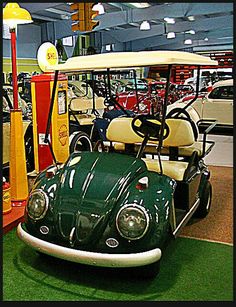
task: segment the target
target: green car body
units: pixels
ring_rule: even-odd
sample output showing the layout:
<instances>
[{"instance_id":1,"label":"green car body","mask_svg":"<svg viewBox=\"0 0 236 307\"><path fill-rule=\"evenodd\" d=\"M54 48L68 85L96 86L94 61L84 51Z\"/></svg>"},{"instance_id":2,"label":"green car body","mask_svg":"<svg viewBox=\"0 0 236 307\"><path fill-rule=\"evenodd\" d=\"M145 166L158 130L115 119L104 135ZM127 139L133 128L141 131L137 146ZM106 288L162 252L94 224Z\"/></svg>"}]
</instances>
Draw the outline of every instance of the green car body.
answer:
<instances>
[{"instance_id":1,"label":"green car body","mask_svg":"<svg viewBox=\"0 0 236 307\"><path fill-rule=\"evenodd\" d=\"M202 142L197 142L196 128L190 117L183 118L179 110L174 110L171 118L166 117L168 95L165 96L161 115L139 115L134 118L118 117L111 120L106 131L106 136L110 143L107 153L103 145L102 152L73 152L64 165L52 165L38 175L26 204L24 223L18 224L17 231L18 237L24 242L41 253L78 263L104 267L125 268L133 268L150 278L158 274L160 261L165 243L170 237L176 237L192 216L203 218L207 215L211 207L212 189L209 179L210 173L202 158L212 149L214 141L206 151L206 131ZM218 63L207 57L179 51L165 51L161 50L90 55L89 62L87 56L72 57L65 63L54 66L55 73L54 86L56 86L58 72L68 72L79 71L92 73L106 69L107 80L110 80L110 69L159 65L168 64L168 76L171 75L172 65L183 63L187 65L215 65ZM153 141L158 159L145 157L145 151L149 141ZM124 152L115 149L112 145L114 141L125 145ZM48 116L48 124L44 138L50 143L48 136L52 111ZM162 149L166 149L170 160L161 159ZM137 144L139 145L137 154L130 148ZM50 102L53 111L55 92ZM166 94L169 90L169 77L167 78ZM108 93L111 93L110 81L108 83ZM202 148L199 154L198 145Z\"/></svg>"},{"instance_id":2,"label":"green car body","mask_svg":"<svg viewBox=\"0 0 236 307\"><path fill-rule=\"evenodd\" d=\"M84 153L73 153L65 164L58 169L53 176L46 176L50 171L50 167L39 175L34 184L29 200L35 191L46 194L47 202L40 218L32 216L28 201L25 213L25 222L23 226L18 225L18 234L28 244L42 252L77 262L102 266L123 267L147 265L160 260L162 246L170 234L169 215L175 187L175 181L167 176L148 171L144 161L127 155L116 153L82 152ZM117 226L118 213L127 208L137 208L140 222L144 224L138 238L128 238L129 232L124 236ZM54 245L64 248L83 251L92 253L95 257L87 261L83 259L69 258L64 253L59 255L52 252ZM119 255L127 255L128 259L133 254L142 255L140 260L119 261ZM139 186L139 180L144 177L148 177L148 185L144 189ZM111 256L112 260L96 261L96 253L100 255L104 253L106 259ZM145 259L145 254L155 250L159 252L153 257ZM40 244L43 240L52 245L50 250ZM23 238L27 233L30 237L30 242ZM112 258L114 254L118 255L116 261ZM140 211L143 215L140 221Z\"/></svg>"}]
</instances>

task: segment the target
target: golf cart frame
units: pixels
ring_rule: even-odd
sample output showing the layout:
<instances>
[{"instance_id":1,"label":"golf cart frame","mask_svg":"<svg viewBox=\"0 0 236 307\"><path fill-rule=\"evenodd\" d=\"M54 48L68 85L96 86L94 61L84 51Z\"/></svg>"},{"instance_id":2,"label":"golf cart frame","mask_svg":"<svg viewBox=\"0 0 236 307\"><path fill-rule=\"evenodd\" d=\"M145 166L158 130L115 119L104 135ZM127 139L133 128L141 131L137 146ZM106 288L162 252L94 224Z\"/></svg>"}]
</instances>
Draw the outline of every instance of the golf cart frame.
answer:
<instances>
[{"instance_id":1,"label":"golf cart frame","mask_svg":"<svg viewBox=\"0 0 236 307\"><path fill-rule=\"evenodd\" d=\"M216 65L217 61L211 60L210 58L199 55L178 51L159 51L141 52L124 52L77 57L69 59L66 63L58 65L54 67L55 73L53 90L47 128L45 135L45 142L49 143L49 134L51 115L54 100L58 74L59 72L90 72L93 80L96 74L101 73L107 76L108 88L107 99L109 99L124 112L127 117L130 115L116 100L111 94L110 79L110 73L112 69L127 68L135 69L135 67L159 65L166 64L168 68L165 95L161 113L159 119L160 124L156 126L159 132L157 144L147 146L149 141L150 133L143 134L143 142L139 142L138 150L130 152L138 158L145 157L146 153L151 153L153 158L155 153L158 157L159 166L158 171L163 176L163 162L160 156L168 155L170 161L174 162L175 164L188 163L181 180L174 178L177 182L177 186L174 197L175 208L183 211L179 220L173 209L172 226L173 233L176 237L180 230L189 220L193 216L195 211L199 212L195 216L204 217L208 214L210 208L205 205L212 196L212 189L209 182L210 173L203 160L203 159L211 150L214 145L213 141L207 141L207 135L213 129L217 122L215 121L207 121L208 125L203 134L202 147L200 151L194 148L196 142L191 149L189 154L181 154L181 148L188 152L188 146L163 146L167 115L168 96L169 92L171 74L173 65L197 65L197 81L195 97L182 109L173 110L167 117L179 119L183 117L189 121L193 130L195 142L197 138L196 125L185 110L198 98L200 77L200 67L206 65ZM199 194L199 187L207 185L204 197L206 199L201 209ZM93 93L93 106L92 113L97 114L95 103L95 96ZM109 142L110 144L110 151L114 151L113 140ZM121 142L126 150L131 144ZM151 152L145 150L147 147L152 148ZM157 118L153 114L152 121Z\"/></svg>"},{"instance_id":2,"label":"golf cart frame","mask_svg":"<svg viewBox=\"0 0 236 307\"><path fill-rule=\"evenodd\" d=\"M17 226L17 234L24 242L40 252L75 262L104 267L134 267L152 276L158 274L164 241L177 236L192 216L203 218L208 214L211 206L212 190L209 179L210 173L201 155L194 149L195 143L194 126L190 119L179 116L167 117L166 113L170 76L172 65L214 65L218 63L206 57L185 52L165 51L145 51L141 52L125 52L94 55L71 58L66 63L55 66L55 78L50 109L52 109L55 96L58 72L87 71L168 64L168 74L165 101L160 115L138 115L134 117L123 116L112 119L107 128L107 139L112 143L140 145L137 153L85 152L73 152L64 164L55 163L39 174L35 182L26 206L25 224ZM145 150L153 141L157 159L146 156ZM50 110L45 139L49 144ZM187 151L191 145L193 149L190 155L184 155L179 149ZM163 148L169 150L168 159L163 158Z\"/></svg>"}]
</instances>

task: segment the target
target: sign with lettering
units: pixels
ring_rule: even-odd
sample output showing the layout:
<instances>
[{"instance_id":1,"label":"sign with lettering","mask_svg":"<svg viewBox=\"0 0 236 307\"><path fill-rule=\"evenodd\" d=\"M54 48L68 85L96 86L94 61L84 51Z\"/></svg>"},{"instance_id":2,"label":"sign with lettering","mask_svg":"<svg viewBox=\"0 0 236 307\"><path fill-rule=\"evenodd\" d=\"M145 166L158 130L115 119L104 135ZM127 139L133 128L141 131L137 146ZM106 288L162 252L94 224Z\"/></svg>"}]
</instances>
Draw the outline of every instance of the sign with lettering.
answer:
<instances>
[{"instance_id":1,"label":"sign with lettering","mask_svg":"<svg viewBox=\"0 0 236 307\"><path fill-rule=\"evenodd\" d=\"M45 68L48 66L53 66L58 64L58 53L56 48L52 43L48 42L46 42L41 45L38 50L37 55L38 64L40 68L43 72L47 71L49 70Z\"/></svg>"}]
</instances>

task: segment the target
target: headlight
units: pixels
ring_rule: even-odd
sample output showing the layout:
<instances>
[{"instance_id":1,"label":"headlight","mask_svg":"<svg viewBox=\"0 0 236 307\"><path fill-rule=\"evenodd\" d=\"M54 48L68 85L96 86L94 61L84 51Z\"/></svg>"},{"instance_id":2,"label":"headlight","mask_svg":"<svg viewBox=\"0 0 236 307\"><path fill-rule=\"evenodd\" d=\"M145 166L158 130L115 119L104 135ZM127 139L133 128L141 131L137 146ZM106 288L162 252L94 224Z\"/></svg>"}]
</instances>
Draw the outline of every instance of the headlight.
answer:
<instances>
[{"instance_id":1,"label":"headlight","mask_svg":"<svg viewBox=\"0 0 236 307\"><path fill-rule=\"evenodd\" d=\"M116 225L118 232L119 230L120 235L127 239L132 240L136 240L142 238L146 232L148 228L149 224L149 217L147 213L143 207L138 205L133 204L130 204L123 206L119 211L116 218Z\"/></svg>"},{"instance_id":2,"label":"headlight","mask_svg":"<svg viewBox=\"0 0 236 307\"><path fill-rule=\"evenodd\" d=\"M48 197L45 192L39 189L38 190L34 190L30 195L28 199L27 206L27 210L29 217L33 219L33 220L37 220L42 219L45 215L47 211L49 202Z\"/></svg>"}]
</instances>

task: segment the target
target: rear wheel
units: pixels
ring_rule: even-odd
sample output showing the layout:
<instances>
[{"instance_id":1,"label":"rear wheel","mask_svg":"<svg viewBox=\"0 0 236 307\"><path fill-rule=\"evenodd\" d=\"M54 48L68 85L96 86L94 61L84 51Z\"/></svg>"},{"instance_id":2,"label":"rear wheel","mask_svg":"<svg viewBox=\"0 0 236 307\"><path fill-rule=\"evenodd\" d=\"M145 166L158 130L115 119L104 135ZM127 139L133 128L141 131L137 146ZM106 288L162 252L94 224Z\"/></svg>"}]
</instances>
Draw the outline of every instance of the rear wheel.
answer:
<instances>
[{"instance_id":1,"label":"rear wheel","mask_svg":"<svg viewBox=\"0 0 236 307\"><path fill-rule=\"evenodd\" d=\"M209 212L211 207L212 195L212 186L210 182L208 181L207 181L205 186L201 194L200 198L200 202L199 206L196 211L194 215L194 217L201 218L203 218L207 216Z\"/></svg>"},{"instance_id":2,"label":"rear wheel","mask_svg":"<svg viewBox=\"0 0 236 307\"><path fill-rule=\"evenodd\" d=\"M84 132L77 132L79 133L75 134L71 141L70 146L70 153L76 152L87 151L92 151L92 144L90 139L88 135Z\"/></svg>"}]
</instances>

